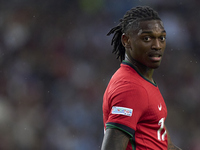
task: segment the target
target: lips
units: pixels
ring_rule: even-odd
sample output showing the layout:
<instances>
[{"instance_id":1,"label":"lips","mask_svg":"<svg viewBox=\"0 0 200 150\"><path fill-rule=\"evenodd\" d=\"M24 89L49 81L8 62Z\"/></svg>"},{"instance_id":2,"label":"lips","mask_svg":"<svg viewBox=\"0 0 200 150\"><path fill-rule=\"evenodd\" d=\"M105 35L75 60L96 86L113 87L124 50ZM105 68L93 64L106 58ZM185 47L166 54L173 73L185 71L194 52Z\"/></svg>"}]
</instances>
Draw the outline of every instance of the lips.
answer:
<instances>
[{"instance_id":1,"label":"lips","mask_svg":"<svg viewBox=\"0 0 200 150\"><path fill-rule=\"evenodd\" d=\"M162 54L157 52L155 53L149 53L149 55L148 55L151 60L154 61L160 61L162 57Z\"/></svg>"}]
</instances>

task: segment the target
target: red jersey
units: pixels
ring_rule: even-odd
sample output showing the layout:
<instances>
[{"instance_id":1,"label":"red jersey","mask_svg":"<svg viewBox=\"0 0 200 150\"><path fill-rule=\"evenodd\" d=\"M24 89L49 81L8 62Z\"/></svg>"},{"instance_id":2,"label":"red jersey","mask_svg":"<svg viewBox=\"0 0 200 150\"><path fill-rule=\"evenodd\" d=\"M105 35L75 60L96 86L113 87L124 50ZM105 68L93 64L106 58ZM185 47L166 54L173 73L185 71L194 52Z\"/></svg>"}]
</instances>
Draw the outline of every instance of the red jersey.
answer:
<instances>
[{"instance_id":1,"label":"red jersey","mask_svg":"<svg viewBox=\"0 0 200 150\"><path fill-rule=\"evenodd\" d=\"M138 73L130 63L123 61L120 68L116 72L112 77L110 81L104 94L103 101L103 118L105 131L108 128L116 128L121 130L127 133L131 137L126 150L159 150L157 149L167 150L167 145L168 145L166 132L164 122L167 116L167 109L163 98L161 94L157 85L151 82Z\"/></svg>"}]
</instances>

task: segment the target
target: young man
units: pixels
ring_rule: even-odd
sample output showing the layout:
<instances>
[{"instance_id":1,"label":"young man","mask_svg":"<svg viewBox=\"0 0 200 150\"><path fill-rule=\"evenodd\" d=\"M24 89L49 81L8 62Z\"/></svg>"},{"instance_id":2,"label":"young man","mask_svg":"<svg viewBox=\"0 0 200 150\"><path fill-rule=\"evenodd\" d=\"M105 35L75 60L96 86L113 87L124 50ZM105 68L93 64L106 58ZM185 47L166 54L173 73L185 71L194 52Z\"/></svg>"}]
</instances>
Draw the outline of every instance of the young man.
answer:
<instances>
[{"instance_id":1,"label":"young man","mask_svg":"<svg viewBox=\"0 0 200 150\"><path fill-rule=\"evenodd\" d=\"M122 62L120 67L112 77L105 92L103 100L103 116L105 132L101 150L155 150L180 149L172 144L168 133L164 124L164 122L167 116L167 109L165 103L157 85L153 79L153 70L159 67L163 56L166 45L166 32L162 22L157 13L152 8L144 6L145 7L136 7L128 11L120 21L119 25L110 30L109 35L114 33L114 36L112 40L112 45L114 45L113 53L117 54L117 58Z\"/></svg>"}]
</instances>

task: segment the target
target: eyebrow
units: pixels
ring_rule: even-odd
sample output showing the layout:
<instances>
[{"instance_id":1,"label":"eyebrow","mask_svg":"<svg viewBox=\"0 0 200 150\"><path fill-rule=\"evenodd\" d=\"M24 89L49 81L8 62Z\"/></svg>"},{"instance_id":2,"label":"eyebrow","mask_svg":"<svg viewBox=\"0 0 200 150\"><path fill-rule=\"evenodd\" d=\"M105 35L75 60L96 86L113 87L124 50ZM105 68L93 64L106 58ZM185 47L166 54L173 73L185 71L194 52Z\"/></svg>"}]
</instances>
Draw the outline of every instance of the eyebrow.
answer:
<instances>
[{"instance_id":1,"label":"eyebrow","mask_svg":"<svg viewBox=\"0 0 200 150\"><path fill-rule=\"evenodd\" d=\"M150 31L142 31L141 34L152 34L154 32ZM164 30L160 33L166 33L166 31Z\"/></svg>"}]
</instances>

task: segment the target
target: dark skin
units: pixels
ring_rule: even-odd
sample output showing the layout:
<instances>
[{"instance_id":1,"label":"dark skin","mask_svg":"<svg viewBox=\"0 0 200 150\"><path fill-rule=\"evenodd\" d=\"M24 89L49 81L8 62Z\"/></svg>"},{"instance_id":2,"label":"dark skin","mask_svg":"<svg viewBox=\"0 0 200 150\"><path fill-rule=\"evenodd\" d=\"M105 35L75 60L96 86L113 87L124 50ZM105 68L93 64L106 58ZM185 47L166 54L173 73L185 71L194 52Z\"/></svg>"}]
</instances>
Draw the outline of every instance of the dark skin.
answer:
<instances>
[{"instance_id":1,"label":"dark skin","mask_svg":"<svg viewBox=\"0 0 200 150\"><path fill-rule=\"evenodd\" d=\"M101 150L125 150L129 141L129 137L130 139L129 135L128 135L124 132L117 129L107 129L105 134L104 137L102 145Z\"/></svg>"},{"instance_id":2,"label":"dark skin","mask_svg":"<svg viewBox=\"0 0 200 150\"><path fill-rule=\"evenodd\" d=\"M124 132L120 130L116 129L112 128L114 129L107 129L106 131L106 135L105 133L104 137L101 150L126 150L127 145L129 141L130 136ZM167 130L168 142L168 150L182 150L176 146L171 142L171 139Z\"/></svg>"},{"instance_id":3,"label":"dark skin","mask_svg":"<svg viewBox=\"0 0 200 150\"><path fill-rule=\"evenodd\" d=\"M140 22L138 28L136 29L131 29L126 33L123 34L121 39L122 43L126 50L125 59L125 60L130 62L145 78L154 83L153 76L154 69L159 68L166 45L166 32L162 23L162 21L158 20L150 20L148 21L144 21ZM129 141L130 136L124 132L120 130L116 129L112 128L114 129L107 129L105 134L104 137L101 150L126 150L127 145ZM168 131L167 130L168 142L168 150L181 150L181 149L175 146L171 141Z\"/></svg>"},{"instance_id":4,"label":"dark skin","mask_svg":"<svg viewBox=\"0 0 200 150\"><path fill-rule=\"evenodd\" d=\"M161 21L156 20L153 20L149 21L144 21L139 23L139 27L135 30L131 30L127 33L122 34L122 43L124 46L126 50L126 56L125 60L126 60L133 64L142 75L148 79L148 80L153 81L153 78L152 78L154 70L155 69L159 67L163 56L166 45L166 31L165 31Z\"/></svg>"}]
</instances>

